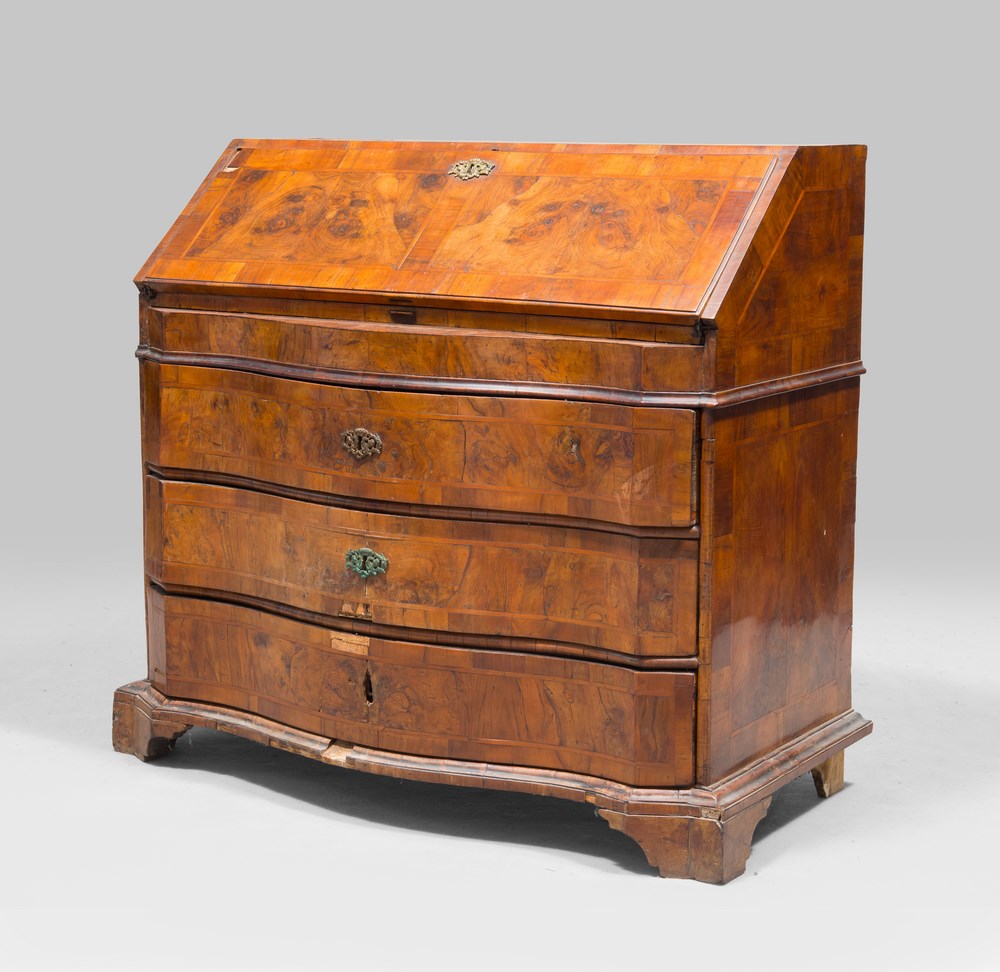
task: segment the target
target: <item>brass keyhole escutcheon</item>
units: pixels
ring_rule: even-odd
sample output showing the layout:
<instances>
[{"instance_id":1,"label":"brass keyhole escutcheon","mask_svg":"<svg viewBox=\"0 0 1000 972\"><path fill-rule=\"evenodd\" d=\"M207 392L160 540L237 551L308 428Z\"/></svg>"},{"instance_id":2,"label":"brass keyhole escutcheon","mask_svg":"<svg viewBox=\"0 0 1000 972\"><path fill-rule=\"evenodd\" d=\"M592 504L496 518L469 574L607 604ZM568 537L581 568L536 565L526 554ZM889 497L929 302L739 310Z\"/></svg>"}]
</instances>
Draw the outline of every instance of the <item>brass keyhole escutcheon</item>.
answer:
<instances>
[{"instance_id":1,"label":"brass keyhole escutcheon","mask_svg":"<svg viewBox=\"0 0 1000 972\"><path fill-rule=\"evenodd\" d=\"M455 162L448 170L446 174L454 176L463 181L490 175L497 164L477 157L472 159Z\"/></svg>"},{"instance_id":2,"label":"brass keyhole escutcheon","mask_svg":"<svg viewBox=\"0 0 1000 972\"><path fill-rule=\"evenodd\" d=\"M389 565L387 557L368 547L349 550L346 554L346 566L363 579L385 573Z\"/></svg>"},{"instance_id":3,"label":"brass keyhole escutcheon","mask_svg":"<svg viewBox=\"0 0 1000 972\"><path fill-rule=\"evenodd\" d=\"M343 447L358 460L380 455L382 448L382 440L378 434L363 428L345 429L341 434Z\"/></svg>"}]
</instances>

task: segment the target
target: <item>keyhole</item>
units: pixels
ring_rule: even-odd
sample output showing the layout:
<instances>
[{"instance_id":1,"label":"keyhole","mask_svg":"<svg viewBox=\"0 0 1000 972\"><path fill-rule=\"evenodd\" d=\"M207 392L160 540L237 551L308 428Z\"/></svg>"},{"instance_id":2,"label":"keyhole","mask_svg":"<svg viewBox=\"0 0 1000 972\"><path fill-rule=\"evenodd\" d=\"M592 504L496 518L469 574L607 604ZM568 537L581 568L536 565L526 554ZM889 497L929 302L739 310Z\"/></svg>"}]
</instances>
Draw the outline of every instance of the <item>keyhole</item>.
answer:
<instances>
[{"instance_id":1,"label":"keyhole","mask_svg":"<svg viewBox=\"0 0 1000 972\"><path fill-rule=\"evenodd\" d=\"M367 704L371 705L374 701L373 696L373 686L370 671L366 669L366 671L363 683L364 691Z\"/></svg>"}]
</instances>

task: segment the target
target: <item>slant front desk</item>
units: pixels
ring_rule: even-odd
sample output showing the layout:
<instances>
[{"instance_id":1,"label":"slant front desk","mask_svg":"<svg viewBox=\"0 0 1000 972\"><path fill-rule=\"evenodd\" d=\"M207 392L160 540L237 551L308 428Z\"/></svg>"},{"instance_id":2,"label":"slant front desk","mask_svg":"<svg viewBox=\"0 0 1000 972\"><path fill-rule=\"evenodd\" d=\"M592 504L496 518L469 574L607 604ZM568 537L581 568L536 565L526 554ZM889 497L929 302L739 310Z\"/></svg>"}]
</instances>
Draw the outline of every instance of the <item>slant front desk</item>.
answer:
<instances>
[{"instance_id":1,"label":"slant front desk","mask_svg":"<svg viewBox=\"0 0 1000 972\"><path fill-rule=\"evenodd\" d=\"M754 829L778 787L811 770L824 797L843 785L843 750L872 729L851 707L850 665L865 156L864 147L603 146L239 140L231 144L139 275L148 675L115 693L114 746L145 759L163 755L189 726L210 726L339 766L409 779L516 790L587 801L613 826L635 839L661 874L722 883L743 872Z\"/></svg>"}]
</instances>

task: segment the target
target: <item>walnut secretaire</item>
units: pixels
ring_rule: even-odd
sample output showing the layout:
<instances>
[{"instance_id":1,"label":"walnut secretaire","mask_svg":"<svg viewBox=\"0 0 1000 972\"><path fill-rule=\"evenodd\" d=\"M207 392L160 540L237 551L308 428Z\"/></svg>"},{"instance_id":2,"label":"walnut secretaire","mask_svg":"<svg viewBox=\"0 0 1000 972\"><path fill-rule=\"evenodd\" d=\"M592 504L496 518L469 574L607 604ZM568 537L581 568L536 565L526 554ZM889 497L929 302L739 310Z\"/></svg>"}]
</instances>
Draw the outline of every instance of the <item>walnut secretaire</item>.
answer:
<instances>
[{"instance_id":1,"label":"walnut secretaire","mask_svg":"<svg viewBox=\"0 0 1000 972\"><path fill-rule=\"evenodd\" d=\"M145 759L164 754L187 727L205 724L345 767L414 779L521 790L587 801L639 844L662 874L723 883L743 871L753 831L777 788L810 769L823 796L843 785L843 750L872 729L851 707L850 657L865 155L864 147L703 147L239 141L229 147L139 275L149 677L115 693L114 746Z\"/></svg>"}]
</instances>

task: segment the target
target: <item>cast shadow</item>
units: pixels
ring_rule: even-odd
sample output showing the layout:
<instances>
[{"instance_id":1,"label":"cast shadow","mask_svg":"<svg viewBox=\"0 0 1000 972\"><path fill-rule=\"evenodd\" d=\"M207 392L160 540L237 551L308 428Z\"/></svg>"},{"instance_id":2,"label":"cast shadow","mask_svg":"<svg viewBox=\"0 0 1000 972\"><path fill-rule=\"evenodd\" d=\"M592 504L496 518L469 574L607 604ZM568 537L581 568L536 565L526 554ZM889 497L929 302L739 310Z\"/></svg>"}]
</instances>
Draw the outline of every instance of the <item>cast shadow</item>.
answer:
<instances>
[{"instance_id":1,"label":"cast shadow","mask_svg":"<svg viewBox=\"0 0 1000 972\"><path fill-rule=\"evenodd\" d=\"M638 845L631 838L611 829L589 804L522 793L401 780L328 765L217 731L195 727L179 739L170 755L148 765L178 771L200 771L221 778L233 778L293 800L331 817L348 816L395 828L451 837L548 848L578 855L577 863L606 861L626 872L656 876ZM769 813L757 827L753 846L769 838L819 802L809 773L775 793Z\"/></svg>"}]
</instances>

